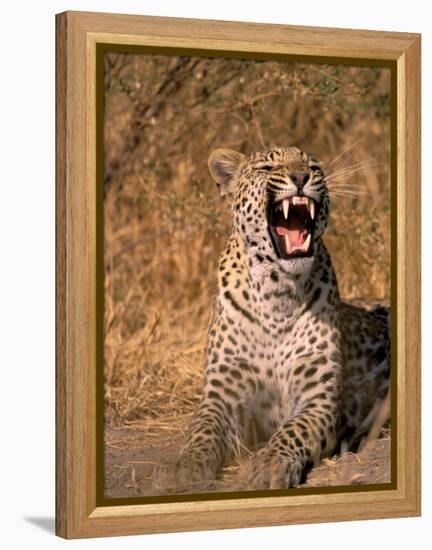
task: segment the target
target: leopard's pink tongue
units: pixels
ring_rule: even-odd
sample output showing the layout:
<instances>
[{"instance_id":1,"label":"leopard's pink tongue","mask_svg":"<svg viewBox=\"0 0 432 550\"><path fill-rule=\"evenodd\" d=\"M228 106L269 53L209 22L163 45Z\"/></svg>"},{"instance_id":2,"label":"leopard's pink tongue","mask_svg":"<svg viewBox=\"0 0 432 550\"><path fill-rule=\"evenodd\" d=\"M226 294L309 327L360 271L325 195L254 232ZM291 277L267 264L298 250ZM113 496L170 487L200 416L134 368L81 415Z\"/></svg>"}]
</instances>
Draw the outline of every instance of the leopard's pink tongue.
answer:
<instances>
[{"instance_id":1,"label":"leopard's pink tongue","mask_svg":"<svg viewBox=\"0 0 432 550\"><path fill-rule=\"evenodd\" d=\"M276 234L283 236L288 235L290 242L293 247L299 247L303 245L308 235L308 229L289 229L283 226L276 226Z\"/></svg>"}]
</instances>

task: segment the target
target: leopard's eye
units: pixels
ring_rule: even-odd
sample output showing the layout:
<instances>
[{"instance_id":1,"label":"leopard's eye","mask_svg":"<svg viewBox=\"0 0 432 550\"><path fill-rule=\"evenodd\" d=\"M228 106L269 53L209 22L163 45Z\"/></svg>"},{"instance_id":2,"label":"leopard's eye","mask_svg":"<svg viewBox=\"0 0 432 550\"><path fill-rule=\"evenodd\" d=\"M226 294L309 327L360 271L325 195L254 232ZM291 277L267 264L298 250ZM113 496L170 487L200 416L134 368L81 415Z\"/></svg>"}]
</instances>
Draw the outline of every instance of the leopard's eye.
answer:
<instances>
[{"instance_id":1,"label":"leopard's eye","mask_svg":"<svg viewBox=\"0 0 432 550\"><path fill-rule=\"evenodd\" d=\"M273 165L269 164L261 164L263 165L259 165L255 166L255 170L260 171L265 171L267 172L273 169L274 167Z\"/></svg>"}]
</instances>

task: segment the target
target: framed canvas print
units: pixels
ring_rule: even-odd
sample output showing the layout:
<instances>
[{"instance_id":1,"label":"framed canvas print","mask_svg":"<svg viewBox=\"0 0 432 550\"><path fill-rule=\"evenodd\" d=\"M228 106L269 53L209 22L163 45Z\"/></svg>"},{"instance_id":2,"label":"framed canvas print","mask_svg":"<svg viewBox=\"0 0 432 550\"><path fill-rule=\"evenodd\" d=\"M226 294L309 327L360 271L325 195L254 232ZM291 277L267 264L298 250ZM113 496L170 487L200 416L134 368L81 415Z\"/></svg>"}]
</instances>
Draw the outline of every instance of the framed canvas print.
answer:
<instances>
[{"instance_id":1,"label":"framed canvas print","mask_svg":"<svg viewBox=\"0 0 432 550\"><path fill-rule=\"evenodd\" d=\"M57 15L57 508L57 534L69 538L419 515L420 502L420 36L409 34L72 12Z\"/></svg>"}]
</instances>

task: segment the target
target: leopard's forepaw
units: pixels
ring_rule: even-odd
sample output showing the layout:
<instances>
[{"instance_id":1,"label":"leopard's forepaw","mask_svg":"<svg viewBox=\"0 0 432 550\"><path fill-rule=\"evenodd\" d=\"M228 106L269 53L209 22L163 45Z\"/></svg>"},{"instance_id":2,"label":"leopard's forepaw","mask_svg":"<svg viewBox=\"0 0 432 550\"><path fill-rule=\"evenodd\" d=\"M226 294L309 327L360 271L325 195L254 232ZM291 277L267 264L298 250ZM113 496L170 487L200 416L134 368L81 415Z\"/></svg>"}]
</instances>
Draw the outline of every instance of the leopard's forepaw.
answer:
<instances>
[{"instance_id":1,"label":"leopard's forepaw","mask_svg":"<svg viewBox=\"0 0 432 550\"><path fill-rule=\"evenodd\" d=\"M214 473L201 462L188 456L184 456L175 461L162 461L154 467L153 474L152 485L154 490L160 494L167 493L200 492L207 490L211 488L211 481L215 477Z\"/></svg>"},{"instance_id":2,"label":"leopard's forepaw","mask_svg":"<svg viewBox=\"0 0 432 550\"><path fill-rule=\"evenodd\" d=\"M258 451L251 461L249 466L248 475L248 481L251 487L258 490L267 489L277 489L293 487L301 483L304 466L302 462L294 456L292 457L285 456L279 451L271 446L267 446Z\"/></svg>"}]
</instances>

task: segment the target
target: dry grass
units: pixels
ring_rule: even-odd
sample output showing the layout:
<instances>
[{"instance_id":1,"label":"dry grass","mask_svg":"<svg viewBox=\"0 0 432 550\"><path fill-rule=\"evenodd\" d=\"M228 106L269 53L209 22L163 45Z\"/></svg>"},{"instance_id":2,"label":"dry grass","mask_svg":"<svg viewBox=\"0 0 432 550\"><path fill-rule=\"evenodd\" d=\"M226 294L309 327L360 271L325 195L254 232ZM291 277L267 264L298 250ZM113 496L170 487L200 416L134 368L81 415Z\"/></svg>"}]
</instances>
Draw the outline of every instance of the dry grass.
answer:
<instances>
[{"instance_id":1,"label":"dry grass","mask_svg":"<svg viewBox=\"0 0 432 550\"><path fill-rule=\"evenodd\" d=\"M163 446L181 435L199 401L203 356L215 287L217 260L230 226L229 208L220 201L207 170L207 156L216 146L228 146L246 153L272 145L297 145L328 163L355 143L342 159L346 166L365 161L375 163L345 178L349 185L359 186L369 194L335 198L326 240L337 270L342 295L349 298L361 297L385 299L389 296L390 255L389 130L389 75L387 70L219 59L215 60L112 54L106 57L105 167L105 406L107 427L132 427L143 431L149 446Z\"/></svg>"}]
</instances>

